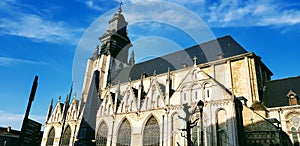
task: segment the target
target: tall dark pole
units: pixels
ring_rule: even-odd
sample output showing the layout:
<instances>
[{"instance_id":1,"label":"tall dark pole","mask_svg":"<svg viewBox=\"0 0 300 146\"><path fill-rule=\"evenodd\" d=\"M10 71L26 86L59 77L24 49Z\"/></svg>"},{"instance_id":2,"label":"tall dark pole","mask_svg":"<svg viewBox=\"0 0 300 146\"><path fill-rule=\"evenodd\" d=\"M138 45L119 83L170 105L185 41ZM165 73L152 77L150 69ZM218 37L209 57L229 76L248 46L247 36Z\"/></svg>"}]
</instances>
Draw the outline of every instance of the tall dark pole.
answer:
<instances>
[{"instance_id":1,"label":"tall dark pole","mask_svg":"<svg viewBox=\"0 0 300 146\"><path fill-rule=\"evenodd\" d=\"M38 76L35 76L35 77L32 87L28 103L25 115L24 120L27 119L28 119L32 103L32 102L34 99L36 93L38 82Z\"/></svg>"},{"instance_id":2,"label":"tall dark pole","mask_svg":"<svg viewBox=\"0 0 300 146\"><path fill-rule=\"evenodd\" d=\"M200 111L201 125L201 131L200 135L201 139L201 146L204 146L203 141L204 141L203 136L204 138L203 124L203 108L201 108Z\"/></svg>"},{"instance_id":3,"label":"tall dark pole","mask_svg":"<svg viewBox=\"0 0 300 146\"><path fill-rule=\"evenodd\" d=\"M200 130L201 130L200 134L200 138L201 142L200 140L200 146L204 146L203 142L204 144L204 138L203 140L204 135L203 126L203 110L204 104L202 100L199 100L199 102L197 104L198 107L200 112L200 121L201 119L200 123L201 121L200 125L201 124Z\"/></svg>"},{"instance_id":4,"label":"tall dark pole","mask_svg":"<svg viewBox=\"0 0 300 146\"><path fill-rule=\"evenodd\" d=\"M38 76L35 76L35 78L31 89L31 93L30 94L28 103L25 115L23 121L22 125L21 132L19 139L19 145L24 145L23 143L25 134L26 126L24 125L27 125L29 115L32 103L34 99L37 88L38 82Z\"/></svg>"}]
</instances>

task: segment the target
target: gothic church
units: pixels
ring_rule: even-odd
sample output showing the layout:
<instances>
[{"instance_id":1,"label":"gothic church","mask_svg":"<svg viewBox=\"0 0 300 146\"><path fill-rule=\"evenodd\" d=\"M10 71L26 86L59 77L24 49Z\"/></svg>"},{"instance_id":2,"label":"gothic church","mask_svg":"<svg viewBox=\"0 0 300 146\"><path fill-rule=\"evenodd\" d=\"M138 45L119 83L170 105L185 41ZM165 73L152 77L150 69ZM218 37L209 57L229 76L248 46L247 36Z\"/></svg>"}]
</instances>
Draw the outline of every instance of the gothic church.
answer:
<instances>
[{"instance_id":1,"label":"gothic church","mask_svg":"<svg viewBox=\"0 0 300 146\"><path fill-rule=\"evenodd\" d=\"M286 126L299 122L298 113L294 108L281 108L289 117L294 117L293 122L281 121L285 116L278 117L277 107L290 105L278 105L270 104L274 96L268 87L273 83L271 79L272 73L255 53L247 51L230 36L226 36L187 48L186 49L136 64L133 51L129 56L129 49L132 45L127 33L127 23L120 7L118 13L113 16L105 33L99 38L102 46L96 46L95 51L87 61L85 79L80 100L75 96L70 102L71 94L63 104L59 99L55 106L51 100L46 119L44 133L41 146L62 146L81 145L114 146L129 145L140 146L144 145L159 146L197 145L210 146L234 146L257 145L261 146L282 145L288 146L297 143L296 139L291 141L296 136ZM298 97L295 90L289 93L290 104L298 108ZM289 116L289 110L293 112ZM298 130L294 125L294 131Z\"/></svg>"}]
</instances>

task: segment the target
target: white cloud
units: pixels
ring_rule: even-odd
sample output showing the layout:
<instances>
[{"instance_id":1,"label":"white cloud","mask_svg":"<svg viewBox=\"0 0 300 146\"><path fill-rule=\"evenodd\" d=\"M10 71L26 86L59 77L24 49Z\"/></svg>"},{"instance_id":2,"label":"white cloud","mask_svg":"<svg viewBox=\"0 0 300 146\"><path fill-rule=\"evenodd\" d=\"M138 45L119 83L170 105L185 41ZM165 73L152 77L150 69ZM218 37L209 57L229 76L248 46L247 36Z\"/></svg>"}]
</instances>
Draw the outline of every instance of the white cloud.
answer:
<instances>
[{"instance_id":1,"label":"white cloud","mask_svg":"<svg viewBox=\"0 0 300 146\"><path fill-rule=\"evenodd\" d=\"M95 4L96 3L92 0L89 0L84 3L90 8L95 10L100 11L102 10L102 8Z\"/></svg>"},{"instance_id":2,"label":"white cloud","mask_svg":"<svg viewBox=\"0 0 300 146\"><path fill-rule=\"evenodd\" d=\"M218 27L230 27L235 26L239 27L258 26L277 26L281 27L294 25L298 25L300 22L300 10L292 7L294 5L297 7L297 4L288 4L281 1L271 0L267 1L263 0L250 0L246 1L236 0L218 0L213 2L209 1L201 0L191 0L193 1L185 0L164 0L171 2L181 5L190 9L203 19L209 26ZM180 20L180 15L175 13L171 14L163 13L155 16L160 17L168 16L168 18L175 20ZM125 0L125 3L141 3L148 4L152 2L160 2L157 0L147 0L143 1L139 0ZM161 8L156 8L153 10L154 14L156 10ZM178 17L175 19L173 18Z\"/></svg>"},{"instance_id":3,"label":"white cloud","mask_svg":"<svg viewBox=\"0 0 300 146\"><path fill-rule=\"evenodd\" d=\"M286 4L282 2L273 0L268 1L260 0L237 1L235 0L221 0L223 1L218 1L214 3L206 3L205 6L209 8L203 13L198 14L206 21L207 21L210 26L221 27L230 27L235 26L240 27L246 26L244 27L253 26L280 26L278 27L289 25L287 26L294 25L298 25L300 21L300 9L293 9Z\"/></svg>"},{"instance_id":4,"label":"white cloud","mask_svg":"<svg viewBox=\"0 0 300 146\"><path fill-rule=\"evenodd\" d=\"M22 114L11 113L4 111L0 110L0 124L1 124L0 126L3 127L11 126L13 128L11 129L21 130L21 126L23 121L24 115ZM42 124L43 124L44 120L45 120L45 116L43 115L31 115L30 118L31 119L36 121Z\"/></svg>"},{"instance_id":5,"label":"white cloud","mask_svg":"<svg viewBox=\"0 0 300 146\"><path fill-rule=\"evenodd\" d=\"M83 29L70 26L70 25L63 21L56 21L49 18L44 17L42 10L39 10L34 7L30 5L20 5L20 3L14 0L5 0L0 2L0 12L7 16L0 18L0 35L11 35L15 36L24 37L32 40L38 42L44 42L60 44L70 44L74 45L78 40L80 35L83 31ZM33 13L24 12L28 9L29 9L35 12Z\"/></svg>"},{"instance_id":6,"label":"white cloud","mask_svg":"<svg viewBox=\"0 0 300 146\"><path fill-rule=\"evenodd\" d=\"M69 26L63 22L54 22L46 20L36 15L30 14L27 15L24 15L15 19L6 18L0 19L0 34L11 35L23 37L31 39L35 41L41 41L53 43L69 43L73 44L78 39L76 33L80 33L83 29L73 28Z\"/></svg>"},{"instance_id":7,"label":"white cloud","mask_svg":"<svg viewBox=\"0 0 300 146\"><path fill-rule=\"evenodd\" d=\"M0 66L6 66L18 64L43 64L41 65L45 64L47 63L42 62L38 62L30 60L20 59L17 58L3 57L0 56Z\"/></svg>"}]
</instances>

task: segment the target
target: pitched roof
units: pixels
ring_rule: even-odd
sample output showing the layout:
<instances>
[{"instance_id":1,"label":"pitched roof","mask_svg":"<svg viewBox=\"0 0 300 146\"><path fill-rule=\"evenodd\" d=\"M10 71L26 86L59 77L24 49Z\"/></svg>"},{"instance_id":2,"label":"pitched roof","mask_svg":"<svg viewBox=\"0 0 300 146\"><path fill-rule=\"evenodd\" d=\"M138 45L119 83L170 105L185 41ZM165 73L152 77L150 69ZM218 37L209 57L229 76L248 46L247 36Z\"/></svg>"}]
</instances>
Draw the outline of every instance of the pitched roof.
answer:
<instances>
[{"instance_id":1,"label":"pitched roof","mask_svg":"<svg viewBox=\"0 0 300 146\"><path fill-rule=\"evenodd\" d=\"M112 83L115 84L119 82L127 82L130 77L133 81L139 79L144 72L148 75L153 75L154 70L157 74L161 74L167 72L169 67L171 71L181 69L183 64L187 64L187 66L193 66L193 59L196 55L197 59L197 64L201 64L213 61L218 60L221 54L224 58L235 56L240 54L249 53L241 46L230 36L225 36L220 38L213 40L197 45L169 54L156 58L140 63L133 65L135 66L123 68L116 77L112 79Z\"/></svg>"},{"instance_id":2,"label":"pitched roof","mask_svg":"<svg viewBox=\"0 0 300 146\"><path fill-rule=\"evenodd\" d=\"M300 95L300 76L298 77L294 77L276 80L266 82L264 92L262 101L265 106L270 108L271 107L288 106L289 104L289 100L287 96L287 95L291 90L297 94Z\"/></svg>"}]
</instances>

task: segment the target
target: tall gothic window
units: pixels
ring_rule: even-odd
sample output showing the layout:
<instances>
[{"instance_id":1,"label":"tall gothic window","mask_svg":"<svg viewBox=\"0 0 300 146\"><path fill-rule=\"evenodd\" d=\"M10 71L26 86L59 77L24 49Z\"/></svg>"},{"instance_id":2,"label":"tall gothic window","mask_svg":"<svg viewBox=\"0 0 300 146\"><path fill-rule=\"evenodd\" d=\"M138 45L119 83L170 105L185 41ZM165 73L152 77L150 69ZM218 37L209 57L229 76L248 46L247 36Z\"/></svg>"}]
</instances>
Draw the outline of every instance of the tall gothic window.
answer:
<instances>
[{"instance_id":1,"label":"tall gothic window","mask_svg":"<svg viewBox=\"0 0 300 146\"><path fill-rule=\"evenodd\" d=\"M227 136L228 138L227 129L227 120L226 111L222 109L223 110L220 110L217 114L217 137L218 141L217 145L220 146L227 146L228 141Z\"/></svg>"},{"instance_id":2,"label":"tall gothic window","mask_svg":"<svg viewBox=\"0 0 300 146\"><path fill-rule=\"evenodd\" d=\"M71 130L70 126L67 126L67 127L64 132L62 138L62 143L61 141L62 145L63 146L69 146L71 135Z\"/></svg>"},{"instance_id":3,"label":"tall gothic window","mask_svg":"<svg viewBox=\"0 0 300 146\"><path fill-rule=\"evenodd\" d=\"M200 121L199 117L199 113L194 114L191 118L191 120L192 122L198 119L197 124L197 125L193 127L191 133L192 131L191 135L192 133L192 138L193 144L197 146L198 145L198 141L200 141L200 137L199 135L201 131L200 130L200 124L199 120Z\"/></svg>"},{"instance_id":4,"label":"tall gothic window","mask_svg":"<svg viewBox=\"0 0 300 146\"><path fill-rule=\"evenodd\" d=\"M191 122L195 122L193 121L197 120L197 125L194 126L191 131L191 136L193 143L193 145L200 145L200 144L202 140L204 145L205 145L206 137L206 133L204 125L205 125L204 122L205 122L203 119L202 123L203 121L202 131L203 129L203 138L201 141L201 123L200 114L199 112L194 114L193 114L191 118Z\"/></svg>"},{"instance_id":5,"label":"tall gothic window","mask_svg":"<svg viewBox=\"0 0 300 146\"><path fill-rule=\"evenodd\" d=\"M96 145L99 146L106 146L107 144L107 140L108 130L107 126L105 122L102 122L99 127L96 138Z\"/></svg>"},{"instance_id":6,"label":"tall gothic window","mask_svg":"<svg viewBox=\"0 0 300 146\"><path fill-rule=\"evenodd\" d=\"M48 136L46 144L46 146L53 146L55 135L55 130L56 129L52 128L49 133Z\"/></svg>"},{"instance_id":7,"label":"tall gothic window","mask_svg":"<svg viewBox=\"0 0 300 146\"><path fill-rule=\"evenodd\" d=\"M160 130L159 125L156 119L152 116L147 122L144 128L143 135L143 146L159 146L160 136Z\"/></svg>"},{"instance_id":8,"label":"tall gothic window","mask_svg":"<svg viewBox=\"0 0 300 146\"><path fill-rule=\"evenodd\" d=\"M126 118L122 123L119 130L117 138L117 146L130 146L131 144L131 127L129 122Z\"/></svg>"}]
</instances>

